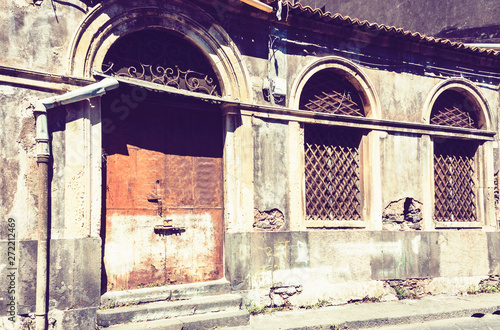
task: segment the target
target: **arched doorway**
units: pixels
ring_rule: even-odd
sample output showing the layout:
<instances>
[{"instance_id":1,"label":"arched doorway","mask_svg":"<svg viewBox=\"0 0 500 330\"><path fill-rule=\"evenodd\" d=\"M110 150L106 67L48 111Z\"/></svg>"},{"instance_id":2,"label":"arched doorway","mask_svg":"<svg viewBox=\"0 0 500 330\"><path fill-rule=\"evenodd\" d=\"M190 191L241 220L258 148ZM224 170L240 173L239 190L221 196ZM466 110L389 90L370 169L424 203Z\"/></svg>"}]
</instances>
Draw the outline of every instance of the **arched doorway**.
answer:
<instances>
[{"instance_id":1,"label":"arched doorway","mask_svg":"<svg viewBox=\"0 0 500 330\"><path fill-rule=\"evenodd\" d=\"M103 170L103 218L104 270L107 290L122 290L171 284L198 282L218 279L223 276L223 181L222 168L223 132L221 112L219 106L190 98L160 93L136 86L125 86L102 98L102 140L106 164ZM194 45L173 32L161 30L141 30L124 36L116 41L104 58L102 70L109 74L143 80L190 91L220 96L220 86L211 65Z\"/></svg>"}]
</instances>

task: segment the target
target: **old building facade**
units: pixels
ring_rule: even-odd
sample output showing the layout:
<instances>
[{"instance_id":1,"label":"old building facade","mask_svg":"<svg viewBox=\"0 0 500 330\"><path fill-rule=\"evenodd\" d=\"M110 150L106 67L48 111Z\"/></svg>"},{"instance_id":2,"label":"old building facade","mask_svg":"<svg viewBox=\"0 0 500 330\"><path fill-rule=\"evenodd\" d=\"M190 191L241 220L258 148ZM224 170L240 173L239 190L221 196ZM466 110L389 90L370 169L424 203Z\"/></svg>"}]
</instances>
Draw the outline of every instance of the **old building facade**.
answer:
<instances>
[{"instance_id":1,"label":"old building facade","mask_svg":"<svg viewBox=\"0 0 500 330\"><path fill-rule=\"evenodd\" d=\"M184 284L222 282L248 304L300 306L327 299L332 304L369 297L391 299L395 292L389 281L423 278L425 294L458 293L499 272L500 248L498 229L498 95L500 53L374 24L284 1L269 2L225 0L167 1L162 0L35 2L16 0L0 6L3 51L0 64L1 131L1 263L2 328L17 328L34 313L39 324L58 329L95 327L99 306L125 292L167 291ZM14 301L16 316L13 323L9 302Z\"/></svg>"}]
</instances>

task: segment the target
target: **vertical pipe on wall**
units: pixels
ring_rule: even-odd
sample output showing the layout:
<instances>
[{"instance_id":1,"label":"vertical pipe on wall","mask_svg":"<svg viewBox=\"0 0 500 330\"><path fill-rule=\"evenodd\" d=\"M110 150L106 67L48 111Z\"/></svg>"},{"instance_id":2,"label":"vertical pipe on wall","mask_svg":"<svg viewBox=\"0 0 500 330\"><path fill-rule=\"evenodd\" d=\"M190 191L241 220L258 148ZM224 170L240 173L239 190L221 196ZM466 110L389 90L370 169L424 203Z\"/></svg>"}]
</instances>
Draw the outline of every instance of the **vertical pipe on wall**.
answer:
<instances>
[{"instance_id":1,"label":"vertical pipe on wall","mask_svg":"<svg viewBox=\"0 0 500 330\"><path fill-rule=\"evenodd\" d=\"M49 157L48 155L39 155L37 160L39 180L38 185L38 233L37 260L42 261L37 263L36 298L36 329L41 330L46 329L47 319L47 290L48 266L47 262L48 258L48 213L49 201L48 197Z\"/></svg>"},{"instance_id":2,"label":"vertical pipe on wall","mask_svg":"<svg viewBox=\"0 0 500 330\"><path fill-rule=\"evenodd\" d=\"M38 222L37 237L38 241L37 250L36 300L36 330L47 330L47 316L48 312L47 305L48 284L49 250L50 239L48 235L49 217L49 170L50 158L49 135L47 116L47 110L60 105L64 105L95 97L104 95L107 91L118 88L119 84L117 80L111 78L107 78L101 81L65 94L58 96L52 97L35 102L33 111L36 117L36 132L38 173L39 177L38 196Z\"/></svg>"},{"instance_id":3,"label":"vertical pipe on wall","mask_svg":"<svg viewBox=\"0 0 500 330\"><path fill-rule=\"evenodd\" d=\"M49 248L48 246L49 192L49 165L50 159L49 138L47 118L47 110L45 106L42 102L36 102L34 111L36 118L36 131L38 175L38 223L37 238L38 242L37 247L37 268L36 291L36 309L35 313L36 319L36 330L42 330L46 329L47 321L47 305L48 253Z\"/></svg>"}]
</instances>

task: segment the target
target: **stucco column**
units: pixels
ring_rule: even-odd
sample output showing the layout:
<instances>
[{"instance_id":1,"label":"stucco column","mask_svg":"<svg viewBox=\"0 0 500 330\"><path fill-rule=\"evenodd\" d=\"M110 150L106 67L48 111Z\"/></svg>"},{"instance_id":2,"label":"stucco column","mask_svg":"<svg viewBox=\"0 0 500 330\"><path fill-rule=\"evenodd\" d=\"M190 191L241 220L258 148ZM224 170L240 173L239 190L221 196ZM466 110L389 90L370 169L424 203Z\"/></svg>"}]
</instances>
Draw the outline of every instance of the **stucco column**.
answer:
<instances>
[{"instance_id":1,"label":"stucco column","mask_svg":"<svg viewBox=\"0 0 500 330\"><path fill-rule=\"evenodd\" d=\"M362 168L363 174L365 201L365 213L363 216L366 222L366 229L371 230L382 230L382 198L381 175L381 170L380 159L381 155L380 150L381 147L380 140L386 137L388 133L377 131L372 131L367 134L363 148L363 166Z\"/></svg>"},{"instance_id":2,"label":"stucco column","mask_svg":"<svg viewBox=\"0 0 500 330\"><path fill-rule=\"evenodd\" d=\"M422 153L421 157L422 161L422 174L423 190L422 211L423 223L422 230L428 231L430 230L434 230L433 216L434 210L434 162L434 154L433 141L429 135L421 135L422 147Z\"/></svg>"}]
</instances>

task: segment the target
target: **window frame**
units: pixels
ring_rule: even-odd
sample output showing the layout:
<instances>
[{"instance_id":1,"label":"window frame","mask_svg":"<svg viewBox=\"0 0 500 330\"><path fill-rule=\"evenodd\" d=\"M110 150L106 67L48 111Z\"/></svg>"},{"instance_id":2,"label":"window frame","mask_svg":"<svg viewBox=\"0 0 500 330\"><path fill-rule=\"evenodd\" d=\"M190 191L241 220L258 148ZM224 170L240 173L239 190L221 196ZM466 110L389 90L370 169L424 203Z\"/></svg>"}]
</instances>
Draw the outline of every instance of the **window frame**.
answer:
<instances>
[{"instance_id":1,"label":"window frame","mask_svg":"<svg viewBox=\"0 0 500 330\"><path fill-rule=\"evenodd\" d=\"M364 156L366 149L367 131L359 128L346 128L333 125L324 125L311 123L302 125L302 129L304 130L303 155L304 187L303 191L304 209L304 223L307 228L337 228L341 227L346 228L362 228L366 227L366 204L365 202L366 198L365 193L366 189L364 175L364 166L366 161ZM358 193L358 203L357 207L359 214L359 219L342 219L338 218L330 219L309 219L308 212L307 180L306 171L307 162L306 155L307 142L306 140L307 128L311 129L315 127L320 127L325 130L331 130L331 134L340 134L350 130L356 133L357 137L359 137L359 143L357 147L358 164L357 168L358 174L358 180L357 184L359 192Z\"/></svg>"}]
</instances>

